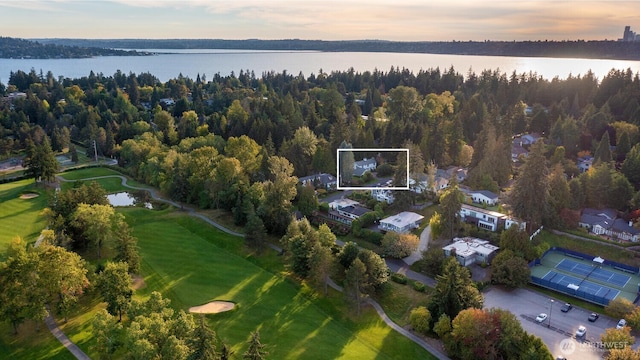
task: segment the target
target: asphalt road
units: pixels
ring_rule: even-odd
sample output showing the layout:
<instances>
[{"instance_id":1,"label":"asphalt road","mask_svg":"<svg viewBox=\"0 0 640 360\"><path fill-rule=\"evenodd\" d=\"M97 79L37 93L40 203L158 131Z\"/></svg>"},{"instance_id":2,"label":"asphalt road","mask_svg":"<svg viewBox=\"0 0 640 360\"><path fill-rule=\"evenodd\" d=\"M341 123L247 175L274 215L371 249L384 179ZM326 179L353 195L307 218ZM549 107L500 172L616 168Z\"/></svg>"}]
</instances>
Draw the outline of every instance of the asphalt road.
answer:
<instances>
[{"instance_id":1,"label":"asphalt road","mask_svg":"<svg viewBox=\"0 0 640 360\"><path fill-rule=\"evenodd\" d=\"M524 329L528 332L541 338L554 356L562 355L569 359L578 359L582 360L603 359L604 351L598 347L600 340L600 335L605 332L605 328L611 328L616 326L618 319L613 319L601 314L599 319L595 322L589 322L587 319L591 311L575 307L565 314L560 309L563 303L555 299L552 305L550 297L525 289L507 291L494 286L484 294L485 308L497 307L508 310L518 317ZM575 340L575 332L580 325L584 325L587 330L585 338L580 340ZM540 313L550 314L549 319L542 324L535 322L535 317Z\"/></svg>"}]
</instances>

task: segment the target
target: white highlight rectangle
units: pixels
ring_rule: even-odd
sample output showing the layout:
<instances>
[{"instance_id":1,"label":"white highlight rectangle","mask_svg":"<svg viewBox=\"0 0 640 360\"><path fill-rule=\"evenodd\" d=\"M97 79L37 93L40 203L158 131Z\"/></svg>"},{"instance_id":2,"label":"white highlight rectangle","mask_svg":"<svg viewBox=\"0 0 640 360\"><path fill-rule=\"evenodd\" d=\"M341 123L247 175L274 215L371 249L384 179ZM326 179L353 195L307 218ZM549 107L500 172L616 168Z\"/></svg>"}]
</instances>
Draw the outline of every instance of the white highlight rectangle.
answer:
<instances>
[{"instance_id":1,"label":"white highlight rectangle","mask_svg":"<svg viewBox=\"0 0 640 360\"><path fill-rule=\"evenodd\" d=\"M388 148L368 148L346 149L342 149L338 148L337 151L336 172L337 176L337 184L336 189L339 190L409 190L409 181L410 183L409 174L409 148L386 149ZM406 152L406 186L402 187L393 186L383 187L341 187L340 184L341 175L340 172L340 153L343 152L348 152L346 151L353 152L402 152L402 151Z\"/></svg>"}]
</instances>

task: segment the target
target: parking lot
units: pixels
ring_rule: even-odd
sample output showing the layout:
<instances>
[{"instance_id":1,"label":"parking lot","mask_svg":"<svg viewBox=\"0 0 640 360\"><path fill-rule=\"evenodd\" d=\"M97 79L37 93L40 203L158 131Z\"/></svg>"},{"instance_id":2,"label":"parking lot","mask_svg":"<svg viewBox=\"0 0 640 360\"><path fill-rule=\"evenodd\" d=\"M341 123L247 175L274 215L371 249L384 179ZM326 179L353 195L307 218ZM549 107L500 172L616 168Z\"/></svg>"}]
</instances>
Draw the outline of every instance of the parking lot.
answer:
<instances>
[{"instance_id":1,"label":"parking lot","mask_svg":"<svg viewBox=\"0 0 640 360\"><path fill-rule=\"evenodd\" d=\"M552 303L550 298L538 293L524 289L509 291L494 287L483 294L485 299L484 307L489 308L495 307L505 309L515 314L526 331L541 338L555 357L561 355L569 359L591 360L592 359L603 359L604 351L599 347L600 341L600 335L608 328L615 327L619 319L612 319L602 314L596 322L588 322L589 311L576 307L565 313L560 310L563 302L556 300ZM581 324L586 327L586 333L584 338L579 340L575 339L575 332ZM534 320L541 313L550 315L543 323L539 323Z\"/></svg>"}]
</instances>

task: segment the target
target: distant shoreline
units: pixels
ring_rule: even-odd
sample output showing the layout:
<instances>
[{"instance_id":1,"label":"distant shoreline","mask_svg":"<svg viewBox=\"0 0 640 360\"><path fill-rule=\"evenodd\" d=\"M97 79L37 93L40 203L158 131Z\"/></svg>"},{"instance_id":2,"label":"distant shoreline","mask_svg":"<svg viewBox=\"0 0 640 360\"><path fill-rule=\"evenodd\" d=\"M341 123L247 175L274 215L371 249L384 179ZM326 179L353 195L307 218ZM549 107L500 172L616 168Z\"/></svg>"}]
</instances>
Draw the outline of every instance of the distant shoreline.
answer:
<instances>
[{"instance_id":1,"label":"distant shoreline","mask_svg":"<svg viewBox=\"0 0 640 360\"><path fill-rule=\"evenodd\" d=\"M640 42L626 42L605 40L593 41L491 41L411 42L375 40L332 41L291 39L281 40L260 40L256 39L240 40L206 39L31 39L42 44L51 44L68 46L116 49L194 49L254 50L293 51L349 52L431 53L436 54L498 56L568 58L623 60L640 60Z\"/></svg>"}]
</instances>

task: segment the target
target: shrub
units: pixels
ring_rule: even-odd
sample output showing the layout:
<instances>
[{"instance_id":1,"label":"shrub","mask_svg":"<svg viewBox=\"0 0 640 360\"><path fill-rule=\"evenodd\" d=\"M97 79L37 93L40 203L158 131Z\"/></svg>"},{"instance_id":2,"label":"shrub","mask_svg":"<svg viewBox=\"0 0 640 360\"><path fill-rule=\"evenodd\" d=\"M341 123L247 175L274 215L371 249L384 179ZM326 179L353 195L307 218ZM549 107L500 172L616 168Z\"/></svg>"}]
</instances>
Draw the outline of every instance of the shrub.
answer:
<instances>
[{"instance_id":1,"label":"shrub","mask_svg":"<svg viewBox=\"0 0 640 360\"><path fill-rule=\"evenodd\" d=\"M410 317L410 322L412 327L415 331L423 334L427 334L429 332L430 328L431 315L428 309L424 306L420 306L415 308L411 310Z\"/></svg>"},{"instance_id":2,"label":"shrub","mask_svg":"<svg viewBox=\"0 0 640 360\"><path fill-rule=\"evenodd\" d=\"M378 177L385 177L392 176L395 172L395 170L392 165L386 163L377 167L376 172Z\"/></svg>"},{"instance_id":3,"label":"shrub","mask_svg":"<svg viewBox=\"0 0 640 360\"><path fill-rule=\"evenodd\" d=\"M413 289L419 292L425 292L426 288L425 284L419 281L415 281L412 283Z\"/></svg>"},{"instance_id":4,"label":"shrub","mask_svg":"<svg viewBox=\"0 0 640 360\"><path fill-rule=\"evenodd\" d=\"M391 276L392 281L393 281L400 284L407 284L408 280L406 276L404 274L396 273L392 273Z\"/></svg>"},{"instance_id":5,"label":"shrub","mask_svg":"<svg viewBox=\"0 0 640 360\"><path fill-rule=\"evenodd\" d=\"M438 337L442 338L446 335L450 333L452 329L451 320L449 316L445 314L442 314L438 320L434 325L433 330L438 336Z\"/></svg>"}]
</instances>

